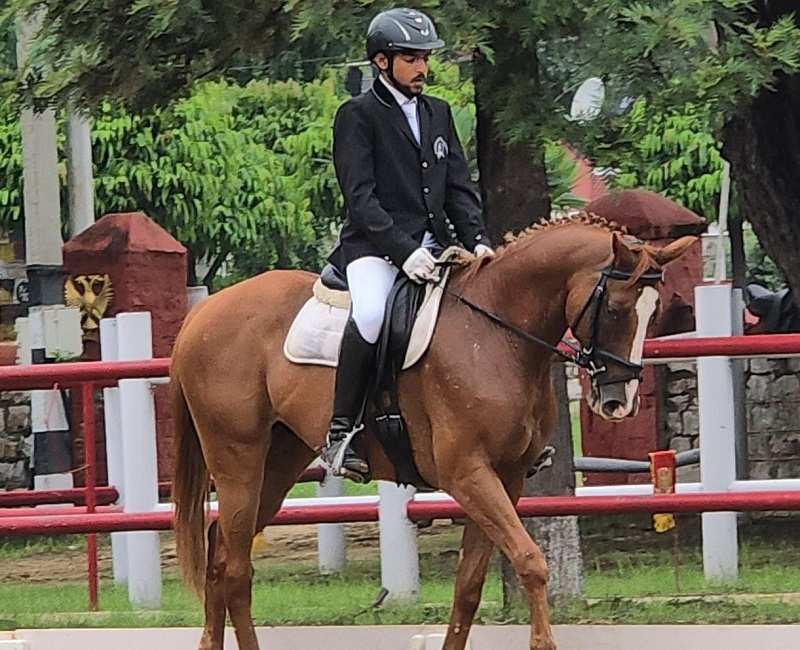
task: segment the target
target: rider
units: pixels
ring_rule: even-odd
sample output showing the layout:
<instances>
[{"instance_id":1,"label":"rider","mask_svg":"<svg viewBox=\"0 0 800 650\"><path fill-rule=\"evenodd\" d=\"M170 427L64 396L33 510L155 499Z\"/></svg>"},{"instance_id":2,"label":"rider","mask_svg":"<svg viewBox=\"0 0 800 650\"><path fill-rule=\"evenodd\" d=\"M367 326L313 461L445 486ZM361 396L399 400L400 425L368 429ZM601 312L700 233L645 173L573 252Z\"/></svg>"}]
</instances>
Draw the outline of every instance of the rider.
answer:
<instances>
[{"instance_id":1,"label":"rider","mask_svg":"<svg viewBox=\"0 0 800 650\"><path fill-rule=\"evenodd\" d=\"M400 269L416 283L434 279L435 260L429 249L460 243L477 255L494 255L482 221L480 200L469 178L468 166L455 130L451 111L447 102L421 94L427 78L429 52L444 46L429 16L416 10L397 8L379 13L368 26L367 57L380 72L370 91L349 100L338 109L334 124L334 165L347 212L336 248L328 260L347 276L353 310L344 330L336 375L333 415L322 456L334 473L362 482L369 476L369 465L349 448L369 380L388 295Z\"/></svg>"}]
</instances>

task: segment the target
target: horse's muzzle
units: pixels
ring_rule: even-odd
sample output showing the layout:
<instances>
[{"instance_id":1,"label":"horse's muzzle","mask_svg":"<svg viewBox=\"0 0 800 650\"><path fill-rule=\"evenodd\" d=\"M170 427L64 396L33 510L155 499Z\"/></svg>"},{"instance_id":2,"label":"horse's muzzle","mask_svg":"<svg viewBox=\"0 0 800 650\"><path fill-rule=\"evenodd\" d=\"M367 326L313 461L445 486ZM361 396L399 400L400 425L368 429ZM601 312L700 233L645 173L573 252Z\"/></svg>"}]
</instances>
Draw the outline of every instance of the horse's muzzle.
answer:
<instances>
[{"instance_id":1,"label":"horse's muzzle","mask_svg":"<svg viewBox=\"0 0 800 650\"><path fill-rule=\"evenodd\" d=\"M590 408L598 415L607 421L619 421L637 414L639 409L640 399L638 394L639 380L627 380L629 381L603 384L598 384L593 381L591 391L587 399Z\"/></svg>"}]
</instances>

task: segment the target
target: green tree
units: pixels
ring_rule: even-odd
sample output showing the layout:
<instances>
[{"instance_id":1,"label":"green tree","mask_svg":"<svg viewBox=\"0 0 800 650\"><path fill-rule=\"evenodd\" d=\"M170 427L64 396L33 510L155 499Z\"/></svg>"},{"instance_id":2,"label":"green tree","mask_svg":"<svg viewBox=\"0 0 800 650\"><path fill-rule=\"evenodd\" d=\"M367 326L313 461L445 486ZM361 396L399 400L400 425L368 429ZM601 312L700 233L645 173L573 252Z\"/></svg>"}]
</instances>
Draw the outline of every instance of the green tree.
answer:
<instances>
[{"instance_id":1,"label":"green tree","mask_svg":"<svg viewBox=\"0 0 800 650\"><path fill-rule=\"evenodd\" d=\"M22 149L20 124L18 111L9 97L0 96L0 179L0 227L9 228L19 221L22 214Z\"/></svg>"},{"instance_id":2,"label":"green tree","mask_svg":"<svg viewBox=\"0 0 800 650\"><path fill-rule=\"evenodd\" d=\"M710 114L712 132L723 144L723 153L731 162L742 211L795 290L800 291L800 261L794 253L800 245L800 222L793 213L800 202L800 186L793 177L800 158L800 82L800 28L796 2L789 0L591 0L545 3L517 0L489 3L473 0L426 0L422 6L436 16L453 54L473 56L476 99L477 145L482 187L492 233L520 225L549 212L543 146L548 139L568 139L579 127L562 120L577 80L599 74L616 93L646 99L651 110L668 112L692 105ZM103 0L7 0L5 17L42 7L46 10L46 22L21 88L57 102L76 96L95 104L108 94L142 105L187 92L194 81L243 62L268 68L271 60L287 74L302 67L304 57L360 52L367 20L388 1L352 0L261 1L227 0L218 3Z\"/></svg>"},{"instance_id":3,"label":"green tree","mask_svg":"<svg viewBox=\"0 0 800 650\"><path fill-rule=\"evenodd\" d=\"M309 201L287 175L283 158L259 142L251 130L237 128L235 109L241 89L222 83L200 85L193 95L170 106L144 115L116 112L109 103L102 106L93 129L96 181L97 209L101 212L142 209L186 245L194 261L207 260L210 265L202 281L209 285L223 264L234 252L259 247L261 267L296 265L314 237Z\"/></svg>"},{"instance_id":4,"label":"green tree","mask_svg":"<svg viewBox=\"0 0 800 650\"><path fill-rule=\"evenodd\" d=\"M211 285L224 264L235 279L277 266L317 268L330 244L331 225L340 217L340 201L330 158L332 117L340 101L332 81L309 83L251 83L244 87L222 82L200 84L190 97L138 115L105 100L95 110L92 133L97 212L101 213L142 209L189 248L193 260L208 262L201 281ZM0 189L0 224L7 226L22 218L22 159L18 109L9 98L0 102L0 169L4 180ZM190 265L190 281L194 282L195 263Z\"/></svg>"},{"instance_id":5,"label":"green tree","mask_svg":"<svg viewBox=\"0 0 800 650\"><path fill-rule=\"evenodd\" d=\"M643 187L661 193L704 216L709 221L716 219L724 162L721 155L721 143L715 138L711 125L710 106L689 104L673 109L659 110L649 105L645 99L638 99L632 106L629 112L613 121L619 123L613 133L605 132L602 144L590 148L595 163L618 170L613 182L616 187L623 188Z\"/></svg>"},{"instance_id":6,"label":"green tree","mask_svg":"<svg viewBox=\"0 0 800 650\"><path fill-rule=\"evenodd\" d=\"M730 161L741 215L751 223L766 252L777 264L795 291L800 291L800 260L794 252L800 247L800 224L795 209L800 203L800 186L795 179L800 160L800 25L796 2L785 0L655 0L631 3L620 0L584 1L583 6L587 17L580 41L575 43L585 62L580 69L586 74L602 74L611 86L632 97L646 97L653 109L667 114L681 107L696 106L709 116L709 126L722 144L722 155Z\"/></svg>"}]
</instances>

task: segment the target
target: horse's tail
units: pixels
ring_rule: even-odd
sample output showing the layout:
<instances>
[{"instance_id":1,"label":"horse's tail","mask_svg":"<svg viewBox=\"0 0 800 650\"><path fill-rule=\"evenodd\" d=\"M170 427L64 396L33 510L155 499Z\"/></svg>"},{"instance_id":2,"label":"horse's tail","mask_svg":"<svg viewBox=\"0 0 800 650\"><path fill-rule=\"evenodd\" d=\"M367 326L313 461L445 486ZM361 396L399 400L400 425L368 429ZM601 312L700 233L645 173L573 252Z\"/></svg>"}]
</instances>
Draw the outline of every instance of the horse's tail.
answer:
<instances>
[{"instance_id":1,"label":"horse's tail","mask_svg":"<svg viewBox=\"0 0 800 650\"><path fill-rule=\"evenodd\" d=\"M192 419L179 377L173 376L171 383L175 439L175 475L173 485L173 499L175 506L174 520L177 554L185 583L192 586L201 598L204 592L206 565L205 520L205 504L208 496L210 475L201 448L196 428Z\"/></svg>"}]
</instances>

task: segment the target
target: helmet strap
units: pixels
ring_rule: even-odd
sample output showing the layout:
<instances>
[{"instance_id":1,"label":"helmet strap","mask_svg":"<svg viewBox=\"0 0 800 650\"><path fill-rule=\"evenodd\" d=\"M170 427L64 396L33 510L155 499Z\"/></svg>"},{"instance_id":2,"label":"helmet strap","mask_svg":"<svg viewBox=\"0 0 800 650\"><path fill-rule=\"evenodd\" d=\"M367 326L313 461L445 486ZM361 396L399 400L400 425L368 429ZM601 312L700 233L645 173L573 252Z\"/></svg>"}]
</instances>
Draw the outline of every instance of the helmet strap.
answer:
<instances>
[{"instance_id":1,"label":"helmet strap","mask_svg":"<svg viewBox=\"0 0 800 650\"><path fill-rule=\"evenodd\" d=\"M387 76L392 85L402 94L409 99L413 99L417 96L412 93L408 87L400 84L395 77L393 72L395 58L398 52L390 52L385 53L387 57L389 64L387 72Z\"/></svg>"}]
</instances>

